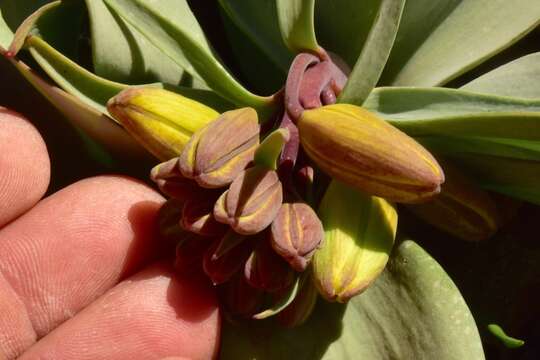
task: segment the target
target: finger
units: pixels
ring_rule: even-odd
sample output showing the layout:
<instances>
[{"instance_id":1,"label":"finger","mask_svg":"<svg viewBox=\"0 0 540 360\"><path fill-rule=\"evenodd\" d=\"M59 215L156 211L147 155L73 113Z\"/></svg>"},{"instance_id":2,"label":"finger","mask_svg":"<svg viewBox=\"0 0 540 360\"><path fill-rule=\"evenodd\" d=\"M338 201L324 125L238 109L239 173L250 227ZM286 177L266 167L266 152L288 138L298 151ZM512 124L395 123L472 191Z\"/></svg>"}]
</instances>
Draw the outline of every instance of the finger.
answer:
<instances>
[{"instance_id":1,"label":"finger","mask_svg":"<svg viewBox=\"0 0 540 360\"><path fill-rule=\"evenodd\" d=\"M169 356L178 356L190 359L211 359L216 355L218 340L219 315L214 294L207 280L203 278L179 279L173 276L171 267L163 264L157 264L119 284L73 318L63 324L27 351L20 359L65 359L90 360L109 359L159 359Z\"/></svg>"},{"instance_id":2,"label":"finger","mask_svg":"<svg viewBox=\"0 0 540 360\"><path fill-rule=\"evenodd\" d=\"M24 303L18 298L16 294L0 273L0 359L14 359L26 349L30 347L36 340L36 335L26 311Z\"/></svg>"},{"instance_id":3,"label":"finger","mask_svg":"<svg viewBox=\"0 0 540 360\"><path fill-rule=\"evenodd\" d=\"M130 179L110 176L87 179L74 184L43 200L30 211L0 231L0 271L27 309L28 316L38 336L42 336L79 311L118 282L123 277L154 257L159 249L154 240L154 221L157 211L163 200L161 196L143 184ZM5 310L0 309L0 318Z\"/></svg>"},{"instance_id":4,"label":"finger","mask_svg":"<svg viewBox=\"0 0 540 360\"><path fill-rule=\"evenodd\" d=\"M41 137L35 128L19 114L0 107L0 228L4 225L29 209L42 197L48 187L50 174L50 163L46 147Z\"/></svg>"}]
</instances>

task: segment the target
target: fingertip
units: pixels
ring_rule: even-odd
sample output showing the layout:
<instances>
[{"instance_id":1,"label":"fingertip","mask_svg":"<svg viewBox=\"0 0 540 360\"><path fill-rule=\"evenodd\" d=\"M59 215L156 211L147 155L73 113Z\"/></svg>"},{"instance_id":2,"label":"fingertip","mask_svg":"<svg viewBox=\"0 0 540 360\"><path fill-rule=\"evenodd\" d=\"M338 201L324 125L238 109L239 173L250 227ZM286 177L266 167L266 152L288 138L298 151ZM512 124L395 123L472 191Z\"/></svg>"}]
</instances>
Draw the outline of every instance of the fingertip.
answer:
<instances>
[{"instance_id":1,"label":"fingertip","mask_svg":"<svg viewBox=\"0 0 540 360\"><path fill-rule=\"evenodd\" d=\"M21 115L10 110L0 107L0 204L0 227L19 216L33 206L45 193L48 187L50 179L50 161L45 143L35 127Z\"/></svg>"}]
</instances>

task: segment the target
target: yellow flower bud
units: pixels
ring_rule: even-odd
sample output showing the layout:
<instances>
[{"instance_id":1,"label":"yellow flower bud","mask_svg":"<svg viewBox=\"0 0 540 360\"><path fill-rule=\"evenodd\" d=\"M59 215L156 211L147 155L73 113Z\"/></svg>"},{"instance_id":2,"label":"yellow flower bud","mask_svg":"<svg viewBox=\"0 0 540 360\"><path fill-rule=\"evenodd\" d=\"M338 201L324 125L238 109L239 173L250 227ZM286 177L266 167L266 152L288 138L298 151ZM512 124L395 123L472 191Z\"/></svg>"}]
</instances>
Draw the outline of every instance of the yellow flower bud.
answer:
<instances>
[{"instance_id":1,"label":"yellow flower bud","mask_svg":"<svg viewBox=\"0 0 540 360\"><path fill-rule=\"evenodd\" d=\"M135 138L150 152L161 160L167 160L179 156L182 150L194 133L219 116L218 112L198 102L172 92L163 89L152 87L132 87L121 92L108 101L107 108L110 114Z\"/></svg>"},{"instance_id":2,"label":"yellow flower bud","mask_svg":"<svg viewBox=\"0 0 540 360\"><path fill-rule=\"evenodd\" d=\"M334 178L368 194L383 197L392 201L409 203L420 202L438 193L444 180L444 174L437 162L429 152L413 139L375 115L360 107L347 104L337 104L304 111L298 122L299 133L302 146L312 160L325 172Z\"/></svg>"},{"instance_id":3,"label":"yellow flower bud","mask_svg":"<svg viewBox=\"0 0 540 360\"><path fill-rule=\"evenodd\" d=\"M313 276L316 286L323 297L329 301L346 302L352 297L362 292L375 280L385 267L394 242L397 225L397 212L393 205L381 198L368 196L334 180L327 190L320 205L319 213L325 232L325 240L321 248L315 252L313 259Z\"/></svg>"}]
</instances>

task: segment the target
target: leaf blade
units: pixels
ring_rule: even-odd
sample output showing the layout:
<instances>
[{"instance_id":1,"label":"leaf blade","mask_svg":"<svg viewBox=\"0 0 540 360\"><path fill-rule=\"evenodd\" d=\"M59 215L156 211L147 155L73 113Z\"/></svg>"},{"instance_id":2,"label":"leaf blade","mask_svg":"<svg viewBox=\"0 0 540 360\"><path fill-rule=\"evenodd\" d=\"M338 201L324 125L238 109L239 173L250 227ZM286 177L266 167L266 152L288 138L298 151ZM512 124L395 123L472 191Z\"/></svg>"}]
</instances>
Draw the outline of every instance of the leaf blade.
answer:
<instances>
[{"instance_id":1,"label":"leaf blade","mask_svg":"<svg viewBox=\"0 0 540 360\"><path fill-rule=\"evenodd\" d=\"M270 98L265 98L252 94L234 79L213 55L201 29L185 1L180 1L177 5L177 11L182 10L185 18L182 24L173 24L160 11L141 0L128 1L124 0L105 0L108 5L119 15L141 32L152 43L164 53L194 76L202 79L219 94L239 106L251 106L259 110L271 111L273 106Z\"/></svg>"},{"instance_id":2,"label":"leaf blade","mask_svg":"<svg viewBox=\"0 0 540 360\"><path fill-rule=\"evenodd\" d=\"M349 77L345 87L339 97L338 102L354 104L361 106L377 83L381 75L393 45L398 29L401 17L405 4L405 0L382 0L373 25L367 37L366 41Z\"/></svg>"},{"instance_id":3,"label":"leaf blade","mask_svg":"<svg viewBox=\"0 0 540 360\"><path fill-rule=\"evenodd\" d=\"M314 16L315 0L276 0L280 29L283 40L287 47L294 52L304 52L308 51L318 53L319 47L316 38L314 26Z\"/></svg>"},{"instance_id":4,"label":"leaf blade","mask_svg":"<svg viewBox=\"0 0 540 360\"><path fill-rule=\"evenodd\" d=\"M473 0L468 1L432 0L407 1L407 3L396 42L383 77L384 83L399 86L438 86L446 83L506 48L535 28L540 22L540 3L535 0L520 0L508 2Z\"/></svg>"}]
</instances>

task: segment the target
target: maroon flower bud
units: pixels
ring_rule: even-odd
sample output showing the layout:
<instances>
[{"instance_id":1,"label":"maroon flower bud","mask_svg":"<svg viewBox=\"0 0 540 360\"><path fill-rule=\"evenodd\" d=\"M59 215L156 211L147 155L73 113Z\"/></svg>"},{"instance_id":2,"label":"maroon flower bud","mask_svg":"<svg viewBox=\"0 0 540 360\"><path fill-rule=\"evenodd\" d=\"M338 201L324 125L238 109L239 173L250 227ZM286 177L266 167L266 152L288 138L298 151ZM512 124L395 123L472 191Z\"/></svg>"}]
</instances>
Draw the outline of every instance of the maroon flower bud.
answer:
<instances>
[{"instance_id":1,"label":"maroon flower bud","mask_svg":"<svg viewBox=\"0 0 540 360\"><path fill-rule=\"evenodd\" d=\"M189 200L184 203L182 215L180 222L183 229L204 236L221 236L226 232L227 228L226 226L218 222L214 219L213 212L215 201L215 197L206 197L208 198L197 200Z\"/></svg>"},{"instance_id":2,"label":"maroon flower bud","mask_svg":"<svg viewBox=\"0 0 540 360\"><path fill-rule=\"evenodd\" d=\"M271 244L274 250L280 255L297 271L304 271L308 265L315 251L325 236L322 224L315 212L310 206L304 203L296 202L298 203L283 203L271 227Z\"/></svg>"},{"instance_id":3,"label":"maroon flower bud","mask_svg":"<svg viewBox=\"0 0 540 360\"><path fill-rule=\"evenodd\" d=\"M180 170L185 177L193 179L201 186L207 188L218 188L230 184L245 167L253 160L255 151L259 143L259 127L257 113L253 108L243 108L226 112L193 135L180 156Z\"/></svg>"},{"instance_id":4,"label":"maroon flower bud","mask_svg":"<svg viewBox=\"0 0 540 360\"><path fill-rule=\"evenodd\" d=\"M223 294L222 299L224 300L227 310L233 314L247 318L251 317L254 314L260 309L264 300L264 292L261 290L253 287L249 285L242 274L239 274L224 286L222 294Z\"/></svg>"},{"instance_id":5,"label":"maroon flower bud","mask_svg":"<svg viewBox=\"0 0 540 360\"><path fill-rule=\"evenodd\" d=\"M241 234L255 234L262 231L271 224L278 212L282 202L283 196L281 183L276 172L262 167L257 166L246 170L237 177L226 192L219 198L215 205L214 211L214 215L217 221L230 225L235 231Z\"/></svg>"},{"instance_id":6,"label":"maroon flower bud","mask_svg":"<svg viewBox=\"0 0 540 360\"><path fill-rule=\"evenodd\" d=\"M171 197L184 200L194 198L201 191L196 182L183 176L180 171L179 166L179 158L175 158L159 164L152 169L150 176L153 182L157 185L161 192Z\"/></svg>"},{"instance_id":7,"label":"maroon flower bud","mask_svg":"<svg viewBox=\"0 0 540 360\"><path fill-rule=\"evenodd\" d=\"M240 235L230 231L223 238L216 240L204 254L203 263L203 268L205 272L209 277L214 285L218 285L227 281L241 268L250 255L252 248L252 241L248 240L245 236ZM225 247L224 242L231 242L235 245L225 251L218 253L219 249Z\"/></svg>"},{"instance_id":8,"label":"maroon flower bud","mask_svg":"<svg viewBox=\"0 0 540 360\"><path fill-rule=\"evenodd\" d=\"M290 286L295 277L295 274L285 261L276 253L275 253L270 245L269 239L265 236L258 243L246 262L244 269L244 275L248 283L252 286L259 289L270 292L274 292Z\"/></svg>"}]
</instances>

